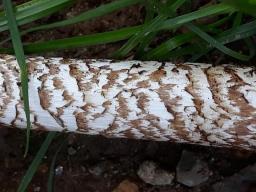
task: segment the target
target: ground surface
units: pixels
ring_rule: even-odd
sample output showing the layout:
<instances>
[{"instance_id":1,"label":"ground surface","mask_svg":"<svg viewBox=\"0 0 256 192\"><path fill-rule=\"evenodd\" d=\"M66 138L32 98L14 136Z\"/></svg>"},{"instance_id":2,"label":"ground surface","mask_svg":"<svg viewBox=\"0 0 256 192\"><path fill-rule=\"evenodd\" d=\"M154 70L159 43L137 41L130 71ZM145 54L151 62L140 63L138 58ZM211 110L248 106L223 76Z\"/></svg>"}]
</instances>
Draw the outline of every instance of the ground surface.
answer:
<instances>
[{"instance_id":1,"label":"ground surface","mask_svg":"<svg viewBox=\"0 0 256 192\"><path fill-rule=\"evenodd\" d=\"M46 191L46 185L51 161L56 151L63 142L64 144L60 152L57 157L55 169L55 191L67 192L79 191L98 192L107 192L115 190L117 192L134 192L138 191L147 192L188 192L211 191L214 184L218 182L225 183L225 179L256 162L256 153L253 152L182 145L163 142L140 141L121 139L108 139L97 136L89 136L69 134L59 135L51 146L47 155L44 159L37 172L28 191ZM0 128L0 192L11 192L16 190L19 183L44 139L47 134L40 132L35 132L31 138L31 144L30 153L26 159L23 158L25 136L25 132L20 130ZM175 177L171 185L162 186L158 186L147 184L138 176L137 172L141 164L146 161L154 162L163 170L171 173L175 176L176 169L184 151L191 151L196 158L201 159L209 170L208 175L209 179L201 184L194 187L188 187L178 182ZM95 21L74 25L75 26L30 35L23 38L24 41L36 41L66 37L81 34L87 34L111 30L117 28L135 25L142 22L143 14L143 8L135 6L131 8L116 12L110 15ZM59 56L89 58L109 58L113 50L120 46L120 42L116 44L97 46L90 48L77 49L45 54L48 56ZM62 13L54 15L38 22L49 22L69 17L76 14L81 11L97 6L104 1L96 0L82 1L77 1L72 9ZM256 191L256 176L252 174L246 187L240 187L242 192ZM123 180L129 180L122 187L116 188Z\"/></svg>"}]
</instances>

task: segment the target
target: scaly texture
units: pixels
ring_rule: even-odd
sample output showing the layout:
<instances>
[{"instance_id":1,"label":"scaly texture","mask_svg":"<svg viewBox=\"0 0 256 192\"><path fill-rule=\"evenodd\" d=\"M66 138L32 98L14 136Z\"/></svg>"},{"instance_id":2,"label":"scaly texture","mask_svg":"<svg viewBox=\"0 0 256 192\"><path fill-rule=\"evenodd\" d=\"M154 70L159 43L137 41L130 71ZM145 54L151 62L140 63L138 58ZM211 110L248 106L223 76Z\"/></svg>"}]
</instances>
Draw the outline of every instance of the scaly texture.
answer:
<instances>
[{"instance_id":1,"label":"scaly texture","mask_svg":"<svg viewBox=\"0 0 256 192\"><path fill-rule=\"evenodd\" d=\"M239 147L250 149L256 149L256 89L255 84L256 80L255 69L251 67L239 67L232 65L218 66L214 67L208 64L179 64L152 62L126 61L115 62L108 60L83 60L56 58L30 57L26 59L29 66L29 90L32 125L34 129L43 129L51 131L65 131L89 134L97 134L106 136L179 142L204 145ZM14 57L9 55L0 55L0 123L6 126L12 126L22 128L26 127L25 115L21 98L19 68Z\"/></svg>"}]
</instances>

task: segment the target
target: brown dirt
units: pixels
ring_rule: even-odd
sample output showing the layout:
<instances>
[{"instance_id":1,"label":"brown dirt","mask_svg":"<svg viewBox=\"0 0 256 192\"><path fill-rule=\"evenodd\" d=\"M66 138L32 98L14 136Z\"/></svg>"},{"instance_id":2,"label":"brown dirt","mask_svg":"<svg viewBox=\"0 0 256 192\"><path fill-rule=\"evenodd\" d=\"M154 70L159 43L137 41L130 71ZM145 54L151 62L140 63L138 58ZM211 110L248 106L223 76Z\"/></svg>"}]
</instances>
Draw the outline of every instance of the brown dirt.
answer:
<instances>
[{"instance_id":1,"label":"brown dirt","mask_svg":"<svg viewBox=\"0 0 256 192\"><path fill-rule=\"evenodd\" d=\"M51 146L47 155L44 159L31 183L28 191L46 191L49 168L53 157L60 144L65 142L58 157L57 155L56 168L58 173L55 177L55 192L75 192L79 191L98 192L107 192L111 191L115 188L124 180L129 180L136 184L141 192L184 192L209 191L213 183L218 181L237 172L244 167L245 167L256 161L256 153L251 152L223 149L184 145L178 145L166 142L161 142L141 141L122 139L108 139L98 136L91 136L68 134L60 134ZM201 157L206 160L213 174L207 182L200 186L193 188L189 188L175 182L172 186L158 187L147 184L140 180L136 173L140 164L145 160L153 160L166 170L174 171L180 158L183 149L196 152ZM39 132L32 133L30 152L27 158L23 158L25 138L25 132L20 130L1 128L0 133L0 192L9 192L16 191L22 177L26 171L47 133ZM24 37L22 41L29 42L53 39L74 36L80 34L88 34L98 32L107 31L126 26L131 26L141 23L143 19L143 8L134 5L133 7L119 11L93 21L79 24L65 28L32 34ZM88 48L83 48L46 54L48 56L58 56L92 58L108 58L113 51L119 47L121 43L116 44L96 46ZM97 6L106 1L100 0L90 0L86 1L78 0L73 7L62 13L56 14L35 23L38 24L60 20L71 16L83 11Z\"/></svg>"}]
</instances>

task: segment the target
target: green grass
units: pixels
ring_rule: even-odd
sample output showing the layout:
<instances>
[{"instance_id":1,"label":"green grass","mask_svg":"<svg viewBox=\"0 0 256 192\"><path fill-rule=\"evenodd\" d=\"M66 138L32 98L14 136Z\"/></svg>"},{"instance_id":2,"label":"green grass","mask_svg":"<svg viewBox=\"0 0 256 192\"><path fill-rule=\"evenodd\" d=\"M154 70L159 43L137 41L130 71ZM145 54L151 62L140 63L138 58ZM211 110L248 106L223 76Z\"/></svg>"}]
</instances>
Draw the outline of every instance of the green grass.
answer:
<instances>
[{"instance_id":1,"label":"green grass","mask_svg":"<svg viewBox=\"0 0 256 192\"><path fill-rule=\"evenodd\" d=\"M51 52L58 50L64 50L81 47L86 47L111 43L122 42L122 46L113 53L112 57L123 59L130 55L134 55L135 59L148 60L156 60L167 61L177 59L196 62L201 61L207 62L212 59L212 55L217 53L222 58L238 62L251 61L255 58L256 47L255 38L256 32L255 5L255 0L249 1L238 0L232 1L226 0L218 1L214 4L199 5L196 9L192 7L191 0L162 1L158 0L116 0L99 6L87 11L79 13L71 18L65 20L55 21L38 25L28 25L37 20L58 12L64 11L68 7L72 6L73 0L32 0L17 6L13 11L10 0L3 0L5 9L0 11L0 33L10 30L10 36L0 41L0 53L11 53L15 54L20 67L22 84L22 92L27 121L27 129L26 154L28 150L30 130L28 87L28 77L24 54ZM38 31L54 30L60 27L67 27L82 22L87 22L133 5L138 5L144 8L145 15L141 24L93 34L76 36L50 40L34 42L21 42L20 36L24 37L37 34ZM50 133L43 144L23 179L18 191L25 191L53 138L56 133ZM52 191L53 179L52 171L49 176L48 187L48 191ZM55 155L51 169L53 170L56 157ZM7 41L12 40L12 45ZM17 29L22 27L21 32Z\"/></svg>"},{"instance_id":2,"label":"green grass","mask_svg":"<svg viewBox=\"0 0 256 192\"><path fill-rule=\"evenodd\" d=\"M36 172L38 167L42 161L42 160L46 153L50 145L56 134L56 132L50 132L47 136L43 143L42 144L34 159L30 165L26 173L21 181L17 191L20 192L25 192L34 175Z\"/></svg>"},{"instance_id":3,"label":"green grass","mask_svg":"<svg viewBox=\"0 0 256 192\"><path fill-rule=\"evenodd\" d=\"M26 147L25 152L25 157L27 153L29 148L30 126L31 128L30 115L29 103L28 84L28 69L26 64L25 57L21 40L15 17L15 16L12 5L10 0L3 0L3 4L4 6L7 19L7 23L9 28L10 34L15 55L20 68L20 76L22 88L22 95L24 106L24 110L26 115L27 123Z\"/></svg>"}]
</instances>

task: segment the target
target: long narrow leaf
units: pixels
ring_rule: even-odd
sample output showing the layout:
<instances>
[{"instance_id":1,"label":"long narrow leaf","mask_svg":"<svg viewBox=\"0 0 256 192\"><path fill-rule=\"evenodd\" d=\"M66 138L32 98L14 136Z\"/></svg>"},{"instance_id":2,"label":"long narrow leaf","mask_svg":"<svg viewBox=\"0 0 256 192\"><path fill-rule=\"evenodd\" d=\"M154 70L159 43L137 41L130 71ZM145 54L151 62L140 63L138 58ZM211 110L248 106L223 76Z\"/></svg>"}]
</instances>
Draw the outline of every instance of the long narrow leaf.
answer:
<instances>
[{"instance_id":1,"label":"long narrow leaf","mask_svg":"<svg viewBox=\"0 0 256 192\"><path fill-rule=\"evenodd\" d=\"M21 182L19 186L17 191L20 192L25 192L34 175L35 174L37 169L46 153L50 145L56 134L56 132L49 132L47 136L40 148L35 157L33 161L30 165Z\"/></svg>"},{"instance_id":2,"label":"long narrow leaf","mask_svg":"<svg viewBox=\"0 0 256 192\"><path fill-rule=\"evenodd\" d=\"M26 33L32 32L40 30L50 29L69 25L90 20L107 14L120 9L133 5L142 1L143 0L119 0L103 5L102 5L96 8L85 12L66 20L58 21L60 22L55 22L50 24L42 25L27 30Z\"/></svg>"},{"instance_id":3,"label":"long narrow leaf","mask_svg":"<svg viewBox=\"0 0 256 192\"><path fill-rule=\"evenodd\" d=\"M235 9L228 5L224 4L215 4L217 5L212 5L198 10L193 12L188 13L174 18L166 20L160 27L159 29L155 29L155 30L172 29L177 27L181 25L192 21L195 20L209 16L212 16L218 14L224 14L233 12Z\"/></svg>"},{"instance_id":4,"label":"long narrow leaf","mask_svg":"<svg viewBox=\"0 0 256 192\"><path fill-rule=\"evenodd\" d=\"M216 38L218 42L223 43L221 44L226 44L243 39L244 39L256 34L256 20L239 26L235 28L230 29L222 33ZM204 55L206 55L209 51L213 49L212 46L206 46L200 53L196 54L195 53L191 59L192 63L193 62L197 60ZM197 50L197 49L196 45L193 45L194 48L193 49ZM251 58L252 56L250 55L249 57Z\"/></svg>"},{"instance_id":5,"label":"long narrow leaf","mask_svg":"<svg viewBox=\"0 0 256 192\"><path fill-rule=\"evenodd\" d=\"M27 123L26 147L25 151L25 155L27 154L29 146L30 128L31 127L30 118L29 100L28 89L28 71L25 59L22 43L21 41L19 32L15 18L12 5L10 0L3 0L3 3L7 18L13 46L14 50L21 72L20 76L21 80L22 89L22 93L24 105L24 109L26 117Z\"/></svg>"},{"instance_id":6,"label":"long narrow leaf","mask_svg":"<svg viewBox=\"0 0 256 192\"><path fill-rule=\"evenodd\" d=\"M21 32L21 34L22 36L31 32L33 32L41 30L52 29L54 28L66 26L78 23L79 22L83 22L94 19L98 17L102 16L117 10L133 5L142 1L144 0L119 0L103 5L91 10L89 10L71 18L64 20L48 24L38 26L30 28ZM10 40L10 38L8 38L0 42L0 45Z\"/></svg>"},{"instance_id":7,"label":"long narrow leaf","mask_svg":"<svg viewBox=\"0 0 256 192\"><path fill-rule=\"evenodd\" d=\"M186 33L188 34L184 34L178 35L172 38L167 41L166 41L156 48L150 51L145 55L144 54L143 59L150 60L154 59L158 59L162 57L168 53L172 50L186 43L191 40L194 35L190 33Z\"/></svg>"},{"instance_id":8,"label":"long narrow leaf","mask_svg":"<svg viewBox=\"0 0 256 192\"><path fill-rule=\"evenodd\" d=\"M201 17L204 13L200 11L202 10L197 11L170 19L165 22L164 22L168 16L164 14L160 14L149 23L145 25L144 24L143 30L137 33L128 40L126 44L125 44L115 53L114 54L115 57L120 58L128 54L132 49L138 45L140 41L138 41L144 37L142 36L146 36L149 35L152 31L156 31L156 29L160 28L163 24L167 23L171 23L171 25L168 29L173 29L178 26L185 23L189 20L192 19L196 19L197 17ZM178 7L182 5L185 1L183 0L178 0L168 6L168 7L164 8L164 10L168 9L170 13L168 14L173 14ZM210 15L211 14L216 12L216 10L222 12L223 7L219 4L216 9L216 6L211 6L212 8L210 12ZM203 8L207 11L210 11L206 8Z\"/></svg>"},{"instance_id":9,"label":"long narrow leaf","mask_svg":"<svg viewBox=\"0 0 256 192\"><path fill-rule=\"evenodd\" d=\"M135 27L129 27L109 32L100 33L89 35L75 37L63 39L34 43L24 45L24 49L26 53L40 53L49 51L53 51L61 49L68 49L78 47L82 47L102 44L107 43L118 42L116 41L124 40L131 36L133 34L140 29L140 25ZM1 48L0 52L5 53L13 53L12 49L5 49Z\"/></svg>"},{"instance_id":10,"label":"long narrow leaf","mask_svg":"<svg viewBox=\"0 0 256 192\"><path fill-rule=\"evenodd\" d=\"M65 143L66 145L66 142L62 142L56 151L52 159L49 171L49 175L47 183L47 192L53 192L54 190L54 178L55 172L54 170L57 158L58 155L64 145Z\"/></svg>"},{"instance_id":11,"label":"long narrow leaf","mask_svg":"<svg viewBox=\"0 0 256 192\"><path fill-rule=\"evenodd\" d=\"M49 41L45 42L41 42L29 44L24 47L26 53L34 53L52 51L61 49L65 49L78 47L95 45L100 44L115 42L129 38L132 35L136 33L142 29L143 25L133 27L129 27L118 30L90 35L83 36L63 39ZM206 8L203 8L197 11L180 16L170 19L166 20L160 27L152 30L155 31L159 31L163 29L171 29L176 27L187 22L204 17L220 13L228 13L234 10L227 5L219 4L216 5L210 6ZM0 49L0 52L5 53L9 53L12 51L9 49Z\"/></svg>"},{"instance_id":12,"label":"long narrow leaf","mask_svg":"<svg viewBox=\"0 0 256 192\"><path fill-rule=\"evenodd\" d=\"M251 58L250 57L245 55L232 50L228 48L209 35L193 24L191 23L186 24L186 25L189 29L195 33L210 44L212 46L216 48L226 54L230 56L240 60L247 61Z\"/></svg>"},{"instance_id":13,"label":"long narrow leaf","mask_svg":"<svg viewBox=\"0 0 256 192\"><path fill-rule=\"evenodd\" d=\"M36 1L30 1L32 2L25 4L29 7L27 9L23 9L25 10L18 12L17 10L15 17L17 21L17 24L20 25L25 24L51 14L59 10L64 9L62 8L68 5L73 1L71 0L38 0ZM2 20L4 19L0 20L0 32L7 30L8 28L7 20L6 19Z\"/></svg>"}]
</instances>

